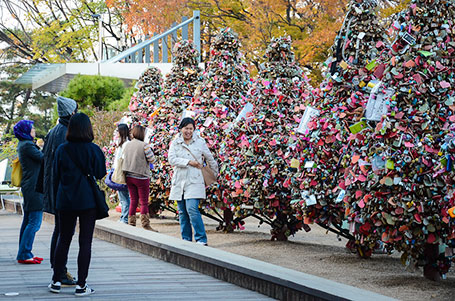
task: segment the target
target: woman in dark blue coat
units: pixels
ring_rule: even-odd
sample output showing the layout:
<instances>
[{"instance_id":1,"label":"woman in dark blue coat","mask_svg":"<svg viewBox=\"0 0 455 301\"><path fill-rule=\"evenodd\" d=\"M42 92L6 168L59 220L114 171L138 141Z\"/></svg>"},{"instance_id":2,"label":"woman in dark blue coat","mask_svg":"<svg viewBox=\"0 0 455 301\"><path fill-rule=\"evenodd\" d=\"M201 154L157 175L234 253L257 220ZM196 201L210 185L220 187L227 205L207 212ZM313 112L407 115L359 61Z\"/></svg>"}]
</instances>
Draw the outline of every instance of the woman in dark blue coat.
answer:
<instances>
[{"instance_id":1,"label":"woman in dark blue coat","mask_svg":"<svg viewBox=\"0 0 455 301\"><path fill-rule=\"evenodd\" d=\"M20 230L19 247L17 258L18 262L22 264L39 264L43 259L39 257L34 257L32 250L35 234L40 228L42 220L43 198L42 194L35 191L35 187L43 158L43 154L33 140L35 137L35 130L33 126L33 121L23 120L17 123L14 127L14 133L19 142L17 148L18 155L22 170L22 174L21 185L24 202L23 207L23 222Z\"/></svg>"},{"instance_id":2,"label":"woman in dark blue coat","mask_svg":"<svg viewBox=\"0 0 455 301\"><path fill-rule=\"evenodd\" d=\"M56 246L52 281L48 289L54 293L59 293L61 288L61 279L67 260L70 245L75 228L77 219L79 218L79 244L77 285L75 292L76 296L91 295L94 291L86 283L91 256L91 247L96 217L96 205L93 191L88 180L87 175L93 176L97 179L101 179L106 175L105 158L100 148L92 142L94 138L92 126L89 117L82 113L77 113L71 117L66 138L67 142L58 147L55 156L53 168L56 181L54 188L56 204L60 226L60 234Z\"/></svg>"}]
</instances>

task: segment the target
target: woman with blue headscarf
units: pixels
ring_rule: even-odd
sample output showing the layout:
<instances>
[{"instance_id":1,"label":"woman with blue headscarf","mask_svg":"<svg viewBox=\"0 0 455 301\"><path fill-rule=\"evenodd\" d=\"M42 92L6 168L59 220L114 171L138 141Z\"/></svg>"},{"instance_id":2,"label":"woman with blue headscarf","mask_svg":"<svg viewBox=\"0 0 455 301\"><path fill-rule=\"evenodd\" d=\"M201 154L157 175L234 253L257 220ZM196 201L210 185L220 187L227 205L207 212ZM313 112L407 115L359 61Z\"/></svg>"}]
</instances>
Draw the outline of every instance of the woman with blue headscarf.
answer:
<instances>
[{"instance_id":1,"label":"woman with blue headscarf","mask_svg":"<svg viewBox=\"0 0 455 301\"><path fill-rule=\"evenodd\" d=\"M39 148L34 142L35 134L35 130L33 126L34 122L27 120L20 120L14 127L14 132L15 136L19 141L17 148L17 152L22 169L21 187L24 201L23 206L23 220L20 231L19 244L19 248L17 258L18 263L25 264L39 264L43 259L39 257L35 257L32 252L33 244L36 232L40 229L43 213L43 195L35 191L35 187L38 177L43 155Z\"/></svg>"}]
</instances>

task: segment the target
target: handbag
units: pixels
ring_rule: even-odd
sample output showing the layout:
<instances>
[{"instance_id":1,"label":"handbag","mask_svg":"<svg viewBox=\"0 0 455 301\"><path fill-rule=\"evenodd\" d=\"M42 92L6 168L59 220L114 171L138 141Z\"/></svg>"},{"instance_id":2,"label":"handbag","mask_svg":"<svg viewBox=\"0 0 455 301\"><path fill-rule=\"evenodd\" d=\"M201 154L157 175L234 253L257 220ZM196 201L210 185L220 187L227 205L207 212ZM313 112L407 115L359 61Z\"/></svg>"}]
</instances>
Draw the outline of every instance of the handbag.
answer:
<instances>
[{"instance_id":1,"label":"handbag","mask_svg":"<svg viewBox=\"0 0 455 301\"><path fill-rule=\"evenodd\" d=\"M206 186L208 186L216 182L217 182L216 176L215 175L213 171L204 160L205 166L204 163L202 168L203 169L201 169L204 180ZM197 162L198 161L196 157L191 151L189 148L185 147L194 158Z\"/></svg>"},{"instance_id":2,"label":"handbag","mask_svg":"<svg viewBox=\"0 0 455 301\"><path fill-rule=\"evenodd\" d=\"M114 171L115 170L111 170L105 178L105 184L110 188L117 191L126 191L128 190L127 185L123 184L120 184L113 181L112 178Z\"/></svg>"},{"instance_id":3,"label":"handbag","mask_svg":"<svg viewBox=\"0 0 455 301\"><path fill-rule=\"evenodd\" d=\"M85 175L92 190L96 207L96 218L97 220L105 218L109 216L109 208L106 202L105 192L100 189L95 180L94 176L91 175L83 170L82 171L81 165L77 164L77 163L71 155L71 153L67 150L68 153L70 158L76 166L81 171L83 175Z\"/></svg>"},{"instance_id":4,"label":"handbag","mask_svg":"<svg viewBox=\"0 0 455 301\"><path fill-rule=\"evenodd\" d=\"M116 167L113 172L112 175L112 181L118 184L126 184L126 179L125 174L123 171L123 158L119 157L117 161Z\"/></svg>"},{"instance_id":5,"label":"handbag","mask_svg":"<svg viewBox=\"0 0 455 301\"><path fill-rule=\"evenodd\" d=\"M12 165L11 182L13 186L17 187L21 187L22 173L22 168L18 157L12 161Z\"/></svg>"}]
</instances>

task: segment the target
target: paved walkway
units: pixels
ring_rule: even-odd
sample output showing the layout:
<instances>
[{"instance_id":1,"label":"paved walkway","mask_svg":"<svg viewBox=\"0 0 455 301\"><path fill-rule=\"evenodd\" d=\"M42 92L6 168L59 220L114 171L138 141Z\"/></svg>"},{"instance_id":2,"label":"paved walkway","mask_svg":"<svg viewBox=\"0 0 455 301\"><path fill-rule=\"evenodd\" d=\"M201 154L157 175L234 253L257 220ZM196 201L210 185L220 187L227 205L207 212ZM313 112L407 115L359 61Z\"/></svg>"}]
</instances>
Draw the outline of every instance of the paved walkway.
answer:
<instances>
[{"instance_id":1,"label":"paved walkway","mask_svg":"<svg viewBox=\"0 0 455 301\"><path fill-rule=\"evenodd\" d=\"M87 283L97 291L85 299L110 300L204 300L272 300L265 296L216 279L139 253L98 239L94 239L92 250L92 258ZM34 254L44 258L44 262L39 265L22 265L17 263L16 258L19 231L21 223L21 216L6 212L0 210L0 300L50 300L80 298L74 296L74 287L62 288L61 294L51 294L47 289L52 273L49 262L49 247L53 226L44 222L36 237L33 250ZM76 234L73 238L68 261L68 269L73 275L77 275L77 257L78 247ZM12 293L19 293L15 296L7 296Z\"/></svg>"}]
</instances>

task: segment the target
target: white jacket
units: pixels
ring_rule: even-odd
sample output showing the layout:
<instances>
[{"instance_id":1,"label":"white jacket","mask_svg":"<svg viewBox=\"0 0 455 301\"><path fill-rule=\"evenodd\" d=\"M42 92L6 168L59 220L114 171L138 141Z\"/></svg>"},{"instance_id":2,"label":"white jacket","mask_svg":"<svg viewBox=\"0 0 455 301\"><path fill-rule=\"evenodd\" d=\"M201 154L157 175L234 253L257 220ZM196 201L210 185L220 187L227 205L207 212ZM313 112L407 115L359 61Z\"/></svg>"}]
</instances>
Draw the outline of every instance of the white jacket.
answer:
<instances>
[{"instance_id":1,"label":"white jacket","mask_svg":"<svg viewBox=\"0 0 455 301\"><path fill-rule=\"evenodd\" d=\"M205 199L206 195L205 186L202 171L199 169L188 165L190 160L195 160L194 155L199 163L203 162L202 157L204 157L207 163L217 176L218 172L218 166L204 139L202 138L195 132L189 145L185 144L180 132L171 143L169 151L168 158L170 165L174 167L170 193L169 200L182 200L182 196L183 194L185 199Z\"/></svg>"}]
</instances>

